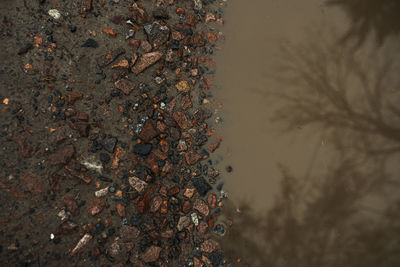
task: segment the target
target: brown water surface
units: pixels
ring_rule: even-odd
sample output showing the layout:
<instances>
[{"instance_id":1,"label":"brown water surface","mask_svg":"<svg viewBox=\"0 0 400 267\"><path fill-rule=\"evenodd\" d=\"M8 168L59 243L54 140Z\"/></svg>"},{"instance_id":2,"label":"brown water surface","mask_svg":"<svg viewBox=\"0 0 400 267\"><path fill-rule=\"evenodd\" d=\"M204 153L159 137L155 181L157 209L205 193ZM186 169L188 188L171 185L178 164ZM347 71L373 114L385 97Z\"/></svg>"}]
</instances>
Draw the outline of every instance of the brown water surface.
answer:
<instances>
[{"instance_id":1,"label":"brown water surface","mask_svg":"<svg viewBox=\"0 0 400 267\"><path fill-rule=\"evenodd\" d=\"M221 128L224 138L217 161L221 169L233 165L233 173L224 173L225 189L230 195L225 210L225 225L233 221L233 226L221 241L228 256L235 261L241 257L239 266L324 266L400 266L400 138L399 77L400 52L399 48L400 4L394 0L326 0L254 0L250 1L230 0L227 8L225 32L227 40L223 51L219 53L218 87L213 93L225 105L220 114L224 121Z\"/></svg>"}]
</instances>

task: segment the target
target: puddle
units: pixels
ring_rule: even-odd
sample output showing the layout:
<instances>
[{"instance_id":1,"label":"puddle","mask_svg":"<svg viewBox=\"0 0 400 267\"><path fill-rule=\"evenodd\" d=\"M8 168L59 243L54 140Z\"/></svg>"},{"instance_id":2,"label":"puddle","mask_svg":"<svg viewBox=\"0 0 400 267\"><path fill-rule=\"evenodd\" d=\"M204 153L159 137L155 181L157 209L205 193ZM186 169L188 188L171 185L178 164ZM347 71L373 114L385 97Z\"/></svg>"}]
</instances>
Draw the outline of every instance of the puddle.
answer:
<instances>
[{"instance_id":1,"label":"puddle","mask_svg":"<svg viewBox=\"0 0 400 267\"><path fill-rule=\"evenodd\" d=\"M225 120L221 127L224 139L219 151L220 157L217 161L221 170L232 164L233 173L224 173L225 187L230 199L225 208L225 224L233 223L232 228L221 241L226 254L240 266L400 266L400 246L394 234L398 230L400 217L399 186L400 135L399 82L398 74L400 61L399 36L400 20L396 14L400 7L396 1L323 1L319 0L297 1L292 0L276 1L255 0L251 2L231 0L227 10L225 31L227 40L223 51L219 53L217 78L219 89L213 94L225 105L220 115Z\"/></svg>"}]
</instances>

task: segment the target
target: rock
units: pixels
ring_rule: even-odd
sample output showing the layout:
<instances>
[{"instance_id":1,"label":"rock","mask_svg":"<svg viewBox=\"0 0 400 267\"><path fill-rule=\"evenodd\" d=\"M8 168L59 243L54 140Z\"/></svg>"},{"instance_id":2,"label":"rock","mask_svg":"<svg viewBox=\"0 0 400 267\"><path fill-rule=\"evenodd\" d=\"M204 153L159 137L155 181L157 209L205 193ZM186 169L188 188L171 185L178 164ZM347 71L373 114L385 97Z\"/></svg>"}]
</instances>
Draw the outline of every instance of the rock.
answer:
<instances>
[{"instance_id":1,"label":"rock","mask_svg":"<svg viewBox=\"0 0 400 267\"><path fill-rule=\"evenodd\" d=\"M182 109L185 110L185 111L193 106L192 103L191 99L189 94L186 94L181 104Z\"/></svg>"},{"instance_id":2,"label":"rock","mask_svg":"<svg viewBox=\"0 0 400 267\"><path fill-rule=\"evenodd\" d=\"M202 235L206 233L208 228L208 224L206 222L202 221L201 221L197 227L197 231L201 234L202 234Z\"/></svg>"},{"instance_id":3,"label":"rock","mask_svg":"<svg viewBox=\"0 0 400 267\"><path fill-rule=\"evenodd\" d=\"M77 91L70 91L72 92L67 92L66 94L67 102L72 105L76 102L76 101L84 99L83 98L83 94L81 92Z\"/></svg>"},{"instance_id":4,"label":"rock","mask_svg":"<svg viewBox=\"0 0 400 267\"><path fill-rule=\"evenodd\" d=\"M179 140L177 147L177 151L180 152L186 151L188 147L187 146L186 142L183 140Z\"/></svg>"},{"instance_id":5,"label":"rock","mask_svg":"<svg viewBox=\"0 0 400 267\"><path fill-rule=\"evenodd\" d=\"M212 189L211 187L203 177L195 177L197 178L193 178L192 183L193 181L193 186L195 187L197 192L202 196L205 196L208 192L208 191Z\"/></svg>"},{"instance_id":6,"label":"rock","mask_svg":"<svg viewBox=\"0 0 400 267\"><path fill-rule=\"evenodd\" d=\"M97 42L98 41L93 40L95 39L89 38L80 46L82 47L86 47L97 48L99 46Z\"/></svg>"},{"instance_id":7,"label":"rock","mask_svg":"<svg viewBox=\"0 0 400 267\"><path fill-rule=\"evenodd\" d=\"M207 23L216 21L216 17L212 14L211 13L207 13L206 15L205 22Z\"/></svg>"},{"instance_id":8,"label":"rock","mask_svg":"<svg viewBox=\"0 0 400 267\"><path fill-rule=\"evenodd\" d=\"M140 230L136 227L134 226L122 225L119 232L119 236L124 240L134 240L138 238L140 234Z\"/></svg>"},{"instance_id":9,"label":"rock","mask_svg":"<svg viewBox=\"0 0 400 267\"><path fill-rule=\"evenodd\" d=\"M103 197L107 195L108 193L108 187L95 191L94 195L97 197Z\"/></svg>"},{"instance_id":10,"label":"rock","mask_svg":"<svg viewBox=\"0 0 400 267\"><path fill-rule=\"evenodd\" d=\"M168 27L159 23L160 22L154 22L150 25L147 25L147 29L146 33L150 42L153 44L156 43L157 46L160 46L168 41L170 33L170 31Z\"/></svg>"},{"instance_id":11,"label":"rock","mask_svg":"<svg viewBox=\"0 0 400 267\"><path fill-rule=\"evenodd\" d=\"M159 134L158 133L154 128L152 124L153 123L147 122L143 125L143 128L139 136L142 140L148 143L155 137Z\"/></svg>"},{"instance_id":12,"label":"rock","mask_svg":"<svg viewBox=\"0 0 400 267\"><path fill-rule=\"evenodd\" d=\"M207 38L210 43L215 43L218 39L218 38L217 34L213 33L207 33Z\"/></svg>"},{"instance_id":13,"label":"rock","mask_svg":"<svg viewBox=\"0 0 400 267\"><path fill-rule=\"evenodd\" d=\"M176 122L180 128L184 130L188 128L188 120L186 116L183 112L177 111L176 110L173 114L173 117Z\"/></svg>"},{"instance_id":14,"label":"rock","mask_svg":"<svg viewBox=\"0 0 400 267\"><path fill-rule=\"evenodd\" d=\"M182 32L177 31L173 31L171 34L171 38L176 41L180 41L184 39L185 38L184 34L180 33Z\"/></svg>"},{"instance_id":15,"label":"rock","mask_svg":"<svg viewBox=\"0 0 400 267\"><path fill-rule=\"evenodd\" d=\"M104 28L103 31L103 33L110 35L111 37L115 37L117 34L115 30L111 28Z\"/></svg>"},{"instance_id":16,"label":"rock","mask_svg":"<svg viewBox=\"0 0 400 267\"><path fill-rule=\"evenodd\" d=\"M151 144L139 143L134 146L134 153L142 156L146 156L150 153L152 149L152 145Z\"/></svg>"},{"instance_id":17,"label":"rock","mask_svg":"<svg viewBox=\"0 0 400 267\"><path fill-rule=\"evenodd\" d=\"M148 184L137 177L129 177L129 183L138 193L142 193L147 185Z\"/></svg>"},{"instance_id":18,"label":"rock","mask_svg":"<svg viewBox=\"0 0 400 267\"><path fill-rule=\"evenodd\" d=\"M157 196L153 198L150 204L150 211L152 212L156 212L160 209L162 202L162 198L159 196Z\"/></svg>"},{"instance_id":19,"label":"rock","mask_svg":"<svg viewBox=\"0 0 400 267\"><path fill-rule=\"evenodd\" d=\"M152 48L152 46L149 42L145 41L142 41L140 45L140 47L143 51L147 53L151 52Z\"/></svg>"},{"instance_id":20,"label":"rock","mask_svg":"<svg viewBox=\"0 0 400 267\"><path fill-rule=\"evenodd\" d=\"M107 66L116 60L118 57L126 52L125 49L121 48L117 48L117 49L111 51L106 54L99 57L96 60L97 65L101 68L103 68Z\"/></svg>"},{"instance_id":21,"label":"rock","mask_svg":"<svg viewBox=\"0 0 400 267\"><path fill-rule=\"evenodd\" d=\"M194 9L199 10L201 10L203 8L202 1L203 0L193 0L194 4Z\"/></svg>"},{"instance_id":22,"label":"rock","mask_svg":"<svg viewBox=\"0 0 400 267\"><path fill-rule=\"evenodd\" d=\"M196 199L193 205L193 209L194 209L201 213L202 215L207 216L209 215L209 209L207 204L204 200L200 199Z\"/></svg>"},{"instance_id":23,"label":"rock","mask_svg":"<svg viewBox=\"0 0 400 267\"><path fill-rule=\"evenodd\" d=\"M181 231L190 225L191 221L191 219L187 216L181 216L178 222L177 227L178 231Z\"/></svg>"},{"instance_id":24,"label":"rock","mask_svg":"<svg viewBox=\"0 0 400 267\"><path fill-rule=\"evenodd\" d=\"M136 50L139 48L141 41L137 39L130 39L128 44Z\"/></svg>"},{"instance_id":25,"label":"rock","mask_svg":"<svg viewBox=\"0 0 400 267\"><path fill-rule=\"evenodd\" d=\"M211 253L217 251L219 248L219 243L211 239L208 239L203 242L200 247L200 250L205 253Z\"/></svg>"},{"instance_id":26,"label":"rock","mask_svg":"<svg viewBox=\"0 0 400 267\"><path fill-rule=\"evenodd\" d=\"M78 204L74 197L70 195L66 195L65 197L64 195L63 203L64 205L70 213L74 216L80 215L79 214L80 212Z\"/></svg>"},{"instance_id":27,"label":"rock","mask_svg":"<svg viewBox=\"0 0 400 267\"><path fill-rule=\"evenodd\" d=\"M91 200L88 207L88 211L90 215L94 216L98 214L105 208L105 204L102 199L98 198L95 198Z\"/></svg>"},{"instance_id":28,"label":"rock","mask_svg":"<svg viewBox=\"0 0 400 267\"><path fill-rule=\"evenodd\" d=\"M197 163L198 161L202 159L202 156L195 151L196 150L192 150L190 151L185 153L185 154L186 163L189 165L193 165Z\"/></svg>"},{"instance_id":29,"label":"rock","mask_svg":"<svg viewBox=\"0 0 400 267\"><path fill-rule=\"evenodd\" d=\"M154 64L162 58L163 53L159 51L155 51L157 52L153 52L147 53L141 56L138 61L132 68L132 72L135 72L133 73L138 74L142 72L149 67Z\"/></svg>"},{"instance_id":30,"label":"rock","mask_svg":"<svg viewBox=\"0 0 400 267\"><path fill-rule=\"evenodd\" d=\"M175 85L179 92L184 92L186 93L190 91L190 86L188 82L184 80L183 80L179 82Z\"/></svg>"},{"instance_id":31,"label":"rock","mask_svg":"<svg viewBox=\"0 0 400 267\"><path fill-rule=\"evenodd\" d=\"M182 212L186 214L190 212L192 208L192 206L190 202L191 201L185 201L183 205L182 206Z\"/></svg>"},{"instance_id":32,"label":"rock","mask_svg":"<svg viewBox=\"0 0 400 267\"><path fill-rule=\"evenodd\" d=\"M141 24L143 24L149 21L150 19L150 18L146 11L141 4L142 3L138 3L134 2L132 6L132 10L131 11L133 15L134 20L138 23Z\"/></svg>"},{"instance_id":33,"label":"rock","mask_svg":"<svg viewBox=\"0 0 400 267\"><path fill-rule=\"evenodd\" d=\"M222 139L223 138L219 137L216 142L208 146L208 150L211 152L214 152L219 146L222 141Z\"/></svg>"},{"instance_id":34,"label":"rock","mask_svg":"<svg viewBox=\"0 0 400 267\"><path fill-rule=\"evenodd\" d=\"M147 248L145 252L142 256L142 260L146 263L154 262L158 260L160 253L162 250L162 248L157 246L149 246L151 247Z\"/></svg>"},{"instance_id":35,"label":"rock","mask_svg":"<svg viewBox=\"0 0 400 267\"><path fill-rule=\"evenodd\" d=\"M191 188L186 188L184 192L184 196L187 198L192 198L193 195L195 191L195 189Z\"/></svg>"},{"instance_id":36,"label":"rock","mask_svg":"<svg viewBox=\"0 0 400 267\"><path fill-rule=\"evenodd\" d=\"M73 256L84 249L89 243L92 239L93 238L90 234L86 233L79 241L75 247L71 252L71 256Z\"/></svg>"},{"instance_id":37,"label":"rock","mask_svg":"<svg viewBox=\"0 0 400 267\"><path fill-rule=\"evenodd\" d=\"M60 19L61 17L61 13L56 9L50 9L48 12L49 15L56 20Z\"/></svg>"},{"instance_id":38,"label":"rock","mask_svg":"<svg viewBox=\"0 0 400 267\"><path fill-rule=\"evenodd\" d=\"M112 243L107 251L107 254L113 258L117 258L121 253L121 248L119 240L117 240Z\"/></svg>"},{"instance_id":39,"label":"rock","mask_svg":"<svg viewBox=\"0 0 400 267\"><path fill-rule=\"evenodd\" d=\"M128 95L135 89L136 85L132 82L126 79L121 79L115 82L115 87L120 90L126 95Z\"/></svg>"},{"instance_id":40,"label":"rock","mask_svg":"<svg viewBox=\"0 0 400 267\"><path fill-rule=\"evenodd\" d=\"M69 163L69 162L72 158L75 152L75 149L73 145L68 145L64 147L60 149L59 149L55 152L49 157L49 162L50 160L51 165L56 165L61 164L65 165Z\"/></svg>"},{"instance_id":41,"label":"rock","mask_svg":"<svg viewBox=\"0 0 400 267\"><path fill-rule=\"evenodd\" d=\"M124 158L126 154L126 152L122 147L118 146L115 150L113 154L113 157L112 162L110 168L113 169L117 169L119 165L120 160Z\"/></svg>"},{"instance_id":42,"label":"rock","mask_svg":"<svg viewBox=\"0 0 400 267\"><path fill-rule=\"evenodd\" d=\"M43 193L42 182L38 177L26 171L20 176L21 181L23 181L27 189L33 194L38 194Z\"/></svg>"},{"instance_id":43,"label":"rock","mask_svg":"<svg viewBox=\"0 0 400 267\"><path fill-rule=\"evenodd\" d=\"M109 137L111 138L107 138L103 140L102 140L101 144L106 151L110 153L113 153L114 151L114 149L118 140L114 137Z\"/></svg>"}]
</instances>

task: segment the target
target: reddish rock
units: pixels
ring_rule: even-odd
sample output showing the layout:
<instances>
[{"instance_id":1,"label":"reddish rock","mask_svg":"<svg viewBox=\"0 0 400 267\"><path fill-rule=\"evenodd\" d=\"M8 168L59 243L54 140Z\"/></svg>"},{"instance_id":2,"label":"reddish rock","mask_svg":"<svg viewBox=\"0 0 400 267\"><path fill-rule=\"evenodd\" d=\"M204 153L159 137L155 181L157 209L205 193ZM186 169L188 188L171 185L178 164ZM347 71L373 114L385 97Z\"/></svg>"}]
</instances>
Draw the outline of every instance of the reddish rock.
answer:
<instances>
[{"instance_id":1,"label":"reddish rock","mask_svg":"<svg viewBox=\"0 0 400 267\"><path fill-rule=\"evenodd\" d=\"M144 8L141 3L136 3L135 1L132 5L132 6L130 9L134 19L137 23L142 24L147 23L150 19L149 15L148 14Z\"/></svg>"},{"instance_id":2,"label":"reddish rock","mask_svg":"<svg viewBox=\"0 0 400 267\"><path fill-rule=\"evenodd\" d=\"M59 149L50 156L49 155L49 160L51 164L52 165L56 165L61 164L65 165L69 163L69 162L72 158L75 152L75 149L73 145L68 145L64 147Z\"/></svg>"},{"instance_id":3,"label":"reddish rock","mask_svg":"<svg viewBox=\"0 0 400 267\"><path fill-rule=\"evenodd\" d=\"M173 117L174 119L181 129L187 129L188 127L188 120L186 116L183 112L176 111L173 113Z\"/></svg>"},{"instance_id":4,"label":"reddish rock","mask_svg":"<svg viewBox=\"0 0 400 267\"><path fill-rule=\"evenodd\" d=\"M209 215L209 210L208 206L204 200L200 199L196 199L193 205L193 208L202 214L202 215L207 216Z\"/></svg>"},{"instance_id":5,"label":"reddish rock","mask_svg":"<svg viewBox=\"0 0 400 267\"><path fill-rule=\"evenodd\" d=\"M191 198L193 195L195 191L195 189L193 188L186 188L184 192L184 196L188 198Z\"/></svg>"},{"instance_id":6,"label":"reddish rock","mask_svg":"<svg viewBox=\"0 0 400 267\"><path fill-rule=\"evenodd\" d=\"M183 205L182 206L182 212L184 212L186 214L190 212L192 208L192 206L190 202L191 201L185 201Z\"/></svg>"},{"instance_id":7,"label":"reddish rock","mask_svg":"<svg viewBox=\"0 0 400 267\"><path fill-rule=\"evenodd\" d=\"M154 128L152 124L153 123L147 122L143 125L143 128L139 136L142 140L148 143L155 137L159 134L157 132Z\"/></svg>"},{"instance_id":8,"label":"reddish rock","mask_svg":"<svg viewBox=\"0 0 400 267\"><path fill-rule=\"evenodd\" d=\"M162 198L159 196L157 196L153 198L150 205L150 211L152 212L156 212L160 209L162 202Z\"/></svg>"},{"instance_id":9,"label":"reddish rock","mask_svg":"<svg viewBox=\"0 0 400 267\"><path fill-rule=\"evenodd\" d=\"M139 47L141 42L141 41L137 39L130 39L129 42L129 46L133 47L136 51Z\"/></svg>"},{"instance_id":10,"label":"reddish rock","mask_svg":"<svg viewBox=\"0 0 400 267\"><path fill-rule=\"evenodd\" d=\"M217 207L216 206L217 198L215 194L211 193L209 193L207 197L207 201L209 206L213 208Z\"/></svg>"},{"instance_id":11,"label":"reddish rock","mask_svg":"<svg viewBox=\"0 0 400 267\"><path fill-rule=\"evenodd\" d=\"M120 203L119 202L116 206L116 208L117 212L120 217L125 217L126 215L125 206Z\"/></svg>"},{"instance_id":12,"label":"reddish rock","mask_svg":"<svg viewBox=\"0 0 400 267\"><path fill-rule=\"evenodd\" d=\"M113 156L112 162L110 168L113 169L117 169L119 165L119 161L126 156L126 152L122 147L118 146L117 146L114 151Z\"/></svg>"},{"instance_id":13,"label":"reddish rock","mask_svg":"<svg viewBox=\"0 0 400 267\"><path fill-rule=\"evenodd\" d=\"M70 195L66 195L65 197L64 195L63 203L69 212L74 216L80 215L79 214L80 212L78 204L74 197Z\"/></svg>"},{"instance_id":14,"label":"reddish rock","mask_svg":"<svg viewBox=\"0 0 400 267\"><path fill-rule=\"evenodd\" d=\"M185 95L185 96L181 104L182 109L185 110L186 110L192 107L193 106L192 103L191 98L189 94Z\"/></svg>"},{"instance_id":15,"label":"reddish rock","mask_svg":"<svg viewBox=\"0 0 400 267\"><path fill-rule=\"evenodd\" d=\"M19 150L22 157L25 158L30 158L32 155L33 148L29 144L26 139L27 138L18 138L16 141Z\"/></svg>"},{"instance_id":16,"label":"reddish rock","mask_svg":"<svg viewBox=\"0 0 400 267\"><path fill-rule=\"evenodd\" d=\"M154 262L158 260L160 253L162 249L161 247L154 246L150 246L152 247L147 248L145 252L142 256L142 260L146 263Z\"/></svg>"},{"instance_id":17,"label":"reddish rock","mask_svg":"<svg viewBox=\"0 0 400 267\"><path fill-rule=\"evenodd\" d=\"M183 40L185 36L181 32L175 31L174 30L171 34L171 38L174 40L179 41Z\"/></svg>"},{"instance_id":18,"label":"reddish rock","mask_svg":"<svg viewBox=\"0 0 400 267\"><path fill-rule=\"evenodd\" d=\"M213 33L207 33L207 38L210 43L215 43L218 39L218 38L217 34Z\"/></svg>"},{"instance_id":19,"label":"reddish rock","mask_svg":"<svg viewBox=\"0 0 400 267\"><path fill-rule=\"evenodd\" d=\"M216 142L208 146L208 150L211 152L213 152L218 148L222 141L222 139L223 138L219 137Z\"/></svg>"},{"instance_id":20,"label":"reddish rock","mask_svg":"<svg viewBox=\"0 0 400 267\"><path fill-rule=\"evenodd\" d=\"M69 92L65 94L67 99L67 102L72 105L77 101L80 100L84 99L83 98L83 93L78 91L73 91Z\"/></svg>"},{"instance_id":21,"label":"reddish rock","mask_svg":"<svg viewBox=\"0 0 400 267\"><path fill-rule=\"evenodd\" d=\"M161 132L165 132L167 130L167 126L164 122L158 121L157 122L157 130Z\"/></svg>"},{"instance_id":22,"label":"reddish rock","mask_svg":"<svg viewBox=\"0 0 400 267\"><path fill-rule=\"evenodd\" d=\"M147 53L151 52L152 48L152 45L147 41L142 41L140 46L143 51Z\"/></svg>"},{"instance_id":23,"label":"reddish rock","mask_svg":"<svg viewBox=\"0 0 400 267\"><path fill-rule=\"evenodd\" d=\"M186 164L187 163L189 165L193 165L197 163L198 161L202 159L202 156L195 151L193 150L190 151L185 153Z\"/></svg>"},{"instance_id":24,"label":"reddish rock","mask_svg":"<svg viewBox=\"0 0 400 267\"><path fill-rule=\"evenodd\" d=\"M168 196L172 196L178 194L180 191L179 187L175 186L171 188L168 190Z\"/></svg>"},{"instance_id":25,"label":"reddish rock","mask_svg":"<svg viewBox=\"0 0 400 267\"><path fill-rule=\"evenodd\" d=\"M94 216L98 214L105 208L105 204L102 199L98 198L95 198L91 200L88 207L88 211L90 215Z\"/></svg>"},{"instance_id":26,"label":"reddish rock","mask_svg":"<svg viewBox=\"0 0 400 267\"><path fill-rule=\"evenodd\" d=\"M115 87L120 90L126 95L128 95L135 89L136 85L132 82L126 79L121 79L115 82Z\"/></svg>"},{"instance_id":27,"label":"reddish rock","mask_svg":"<svg viewBox=\"0 0 400 267\"><path fill-rule=\"evenodd\" d=\"M153 52L147 53L141 56L138 61L132 68L132 72L135 72L133 73L138 74L142 72L149 67L154 64L162 58L163 53L159 51L155 51L157 52Z\"/></svg>"},{"instance_id":28,"label":"reddish rock","mask_svg":"<svg viewBox=\"0 0 400 267\"><path fill-rule=\"evenodd\" d=\"M211 253L217 251L219 248L219 243L211 239L208 239L201 244L200 249L202 252L207 253Z\"/></svg>"},{"instance_id":29,"label":"reddish rock","mask_svg":"<svg viewBox=\"0 0 400 267\"><path fill-rule=\"evenodd\" d=\"M140 230L134 226L122 225L119 232L119 236L124 240L133 240L138 238L140 234Z\"/></svg>"},{"instance_id":30,"label":"reddish rock","mask_svg":"<svg viewBox=\"0 0 400 267\"><path fill-rule=\"evenodd\" d=\"M28 172L24 172L20 177L20 179L24 182L27 189L33 194L38 194L43 193L42 185L42 181L36 176Z\"/></svg>"},{"instance_id":31,"label":"reddish rock","mask_svg":"<svg viewBox=\"0 0 400 267\"><path fill-rule=\"evenodd\" d=\"M204 234L206 233L208 228L208 224L206 222L202 221L201 221L197 227L198 232L203 235Z\"/></svg>"}]
</instances>

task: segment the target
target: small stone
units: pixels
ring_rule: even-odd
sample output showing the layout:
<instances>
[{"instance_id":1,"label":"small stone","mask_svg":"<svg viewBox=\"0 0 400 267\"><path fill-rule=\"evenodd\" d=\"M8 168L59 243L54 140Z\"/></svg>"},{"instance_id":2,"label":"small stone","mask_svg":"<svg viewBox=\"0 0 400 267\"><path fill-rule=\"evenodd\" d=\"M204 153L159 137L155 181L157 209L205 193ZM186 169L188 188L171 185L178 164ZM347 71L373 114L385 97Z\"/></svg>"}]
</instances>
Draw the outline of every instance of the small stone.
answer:
<instances>
[{"instance_id":1,"label":"small stone","mask_svg":"<svg viewBox=\"0 0 400 267\"><path fill-rule=\"evenodd\" d=\"M194 209L200 212L202 215L207 216L209 215L209 210L208 206L204 200L200 199L196 199L193 205L193 209Z\"/></svg>"},{"instance_id":2,"label":"small stone","mask_svg":"<svg viewBox=\"0 0 400 267\"><path fill-rule=\"evenodd\" d=\"M132 82L126 79L121 79L115 82L115 87L120 90L126 95L128 95L135 89L136 85Z\"/></svg>"},{"instance_id":3,"label":"small stone","mask_svg":"<svg viewBox=\"0 0 400 267\"><path fill-rule=\"evenodd\" d=\"M212 189L211 187L203 177L197 177L192 180L193 184L193 185L196 189L196 190L201 196L205 196L208 192L208 191Z\"/></svg>"},{"instance_id":4,"label":"small stone","mask_svg":"<svg viewBox=\"0 0 400 267\"><path fill-rule=\"evenodd\" d=\"M190 151L185 153L186 164L187 163L189 165L193 165L198 162L198 161L202 159L202 156L195 151L193 150Z\"/></svg>"},{"instance_id":5,"label":"small stone","mask_svg":"<svg viewBox=\"0 0 400 267\"><path fill-rule=\"evenodd\" d=\"M140 46L143 51L147 53L151 52L152 48L152 45L147 41L142 41Z\"/></svg>"},{"instance_id":6,"label":"small stone","mask_svg":"<svg viewBox=\"0 0 400 267\"><path fill-rule=\"evenodd\" d=\"M109 138L107 138L102 141L101 143L103 147L107 152L112 153L114 152L114 148L115 148L117 142L117 138L113 137Z\"/></svg>"},{"instance_id":7,"label":"small stone","mask_svg":"<svg viewBox=\"0 0 400 267\"><path fill-rule=\"evenodd\" d=\"M63 203L64 205L70 213L74 216L80 215L79 214L80 212L78 204L74 197L70 195L66 195L65 197L64 195Z\"/></svg>"},{"instance_id":8,"label":"small stone","mask_svg":"<svg viewBox=\"0 0 400 267\"><path fill-rule=\"evenodd\" d=\"M207 33L207 38L210 43L215 43L218 39L218 38L217 34L213 33Z\"/></svg>"},{"instance_id":9,"label":"small stone","mask_svg":"<svg viewBox=\"0 0 400 267\"><path fill-rule=\"evenodd\" d=\"M150 204L150 211L152 212L156 212L160 209L162 202L162 198L159 196L157 196L153 198Z\"/></svg>"},{"instance_id":10,"label":"small stone","mask_svg":"<svg viewBox=\"0 0 400 267\"><path fill-rule=\"evenodd\" d=\"M120 203L119 202L116 206L116 209L118 214L121 218L126 216L125 207L125 206Z\"/></svg>"},{"instance_id":11,"label":"small stone","mask_svg":"<svg viewBox=\"0 0 400 267\"><path fill-rule=\"evenodd\" d=\"M184 80L183 80L179 82L175 85L179 92L186 92L186 93L190 91L190 86L188 82Z\"/></svg>"},{"instance_id":12,"label":"small stone","mask_svg":"<svg viewBox=\"0 0 400 267\"><path fill-rule=\"evenodd\" d=\"M137 177L129 177L129 183L138 193L142 193L147 185L148 184Z\"/></svg>"},{"instance_id":13,"label":"small stone","mask_svg":"<svg viewBox=\"0 0 400 267\"><path fill-rule=\"evenodd\" d=\"M184 212L186 214L190 212L192 208L192 206L190 202L191 201L185 201L183 205L182 206L182 212Z\"/></svg>"},{"instance_id":14,"label":"small stone","mask_svg":"<svg viewBox=\"0 0 400 267\"><path fill-rule=\"evenodd\" d=\"M208 239L201 244L200 249L202 252L207 253L211 253L217 251L219 248L219 243L211 239Z\"/></svg>"},{"instance_id":15,"label":"small stone","mask_svg":"<svg viewBox=\"0 0 400 267\"><path fill-rule=\"evenodd\" d=\"M196 227L197 225L198 227L199 221L199 220L196 213L192 213L191 216L192 221Z\"/></svg>"},{"instance_id":16,"label":"small stone","mask_svg":"<svg viewBox=\"0 0 400 267\"><path fill-rule=\"evenodd\" d=\"M219 137L216 142L208 146L208 150L211 152L214 152L220 145L222 141L222 139L223 138Z\"/></svg>"},{"instance_id":17,"label":"small stone","mask_svg":"<svg viewBox=\"0 0 400 267\"><path fill-rule=\"evenodd\" d=\"M142 260L147 263L154 262L158 260L160 253L162 249L163 248L156 246L149 246L151 247L147 248L145 252L142 256Z\"/></svg>"},{"instance_id":18,"label":"small stone","mask_svg":"<svg viewBox=\"0 0 400 267\"><path fill-rule=\"evenodd\" d=\"M188 128L188 120L186 116L183 112L177 111L176 110L173 114L173 117L177 124L178 124L180 128L184 130Z\"/></svg>"},{"instance_id":19,"label":"small stone","mask_svg":"<svg viewBox=\"0 0 400 267\"><path fill-rule=\"evenodd\" d=\"M76 91L72 91L67 93L66 94L67 102L72 105L76 102L76 101L84 99L83 98L83 93L81 92Z\"/></svg>"},{"instance_id":20,"label":"small stone","mask_svg":"<svg viewBox=\"0 0 400 267\"><path fill-rule=\"evenodd\" d=\"M189 217L187 216L181 216L179 220L177 226L178 231L181 231L190 225L191 221Z\"/></svg>"},{"instance_id":21,"label":"small stone","mask_svg":"<svg viewBox=\"0 0 400 267\"><path fill-rule=\"evenodd\" d=\"M60 19L61 15L61 13L56 9L50 9L48 12L49 15L53 18L57 20Z\"/></svg>"},{"instance_id":22,"label":"small stone","mask_svg":"<svg viewBox=\"0 0 400 267\"><path fill-rule=\"evenodd\" d=\"M146 156L150 153L152 149L152 145L151 144L139 143L134 146L134 153L135 153L142 156Z\"/></svg>"},{"instance_id":23,"label":"small stone","mask_svg":"<svg viewBox=\"0 0 400 267\"><path fill-rule=\"evenodd\" d=\"M135 72L133 73L138 74L142 72L149 67L154 64L162 58L163 53L159 51L155 51L157 52L153 52L147 53L141 56L138 61L132 68L132 72Z\"/></svg>"},{"instance_id":24,"label":"small stone","mask_svg":"<svg viewBox=\"0 0 400 267\"><path fill-rule=\"evenodd\" d=\"M79 241L75 247L71 252L71 256L73 256L84 249L89 243L92 239L93 238L90 234L86 233Z\"/></svg>"},{"instance_id":25,"label":"small stone","mask_svg":"<svg viewBox=\"0 0 400 267\"><path fill-rule=\"evenodd\" d=\"M182 102L181 106L183 110L186 110L192 107L193 106L192 103L191 99L189 94L185 95L185 96Z\"/></svg>"},{"instance_id":26,"label":"small stone","mask_svg":"<svg viewBox=\"0 0 400 267\"><path fill-rule=\"evenodd\" d=\"M117 34L115 30L111 28L104 28L103 31L103 33L110 35L111 37L115 37Z\"/></svg>"},{"instance_id":27,"label":"small stone","mask_svg":"<svg viewBox=\"0 0 400 267\"><path fill-rule=\"evenodd\" d=\"M191 188L186 188L184 192L184 196L187 198L192 198L193 195L195 191L195 189Z\"/></svg>"},{"instance_id":28,"label":"small stone","mask_svg":"<svg viewBox=\"0 0 400 267\"><path fill-rule=\"evenodd\" d=\"M198 226L197 229L200 234L204 234L206 233L208 228L208 224L206 222L202 221L201 221Z\"/></svg>"},{"instance_id":29,"label":"small stone","mask_svg":"<svg viewBox=\"0 0 400 267\"><path fill-rule=\"evenodd\" d=\"M157 132L154 128L152 124L153 123L147 122L143 125L143 128L139 136L142 140L148 143L155 137L159 134Z\"/></svg>"},{"instance_id":30,"label":"small stone","mask_svg":"<svg viewBox=\"0 0 400 267\"><path fill-rule=\"evenodd\" d=\"M130 39L128 44L136 50L139 48L141 41L137 39Z\"/></svg>"},{"instance_id":31,"label":"small stone","mask_svg":"<svg viewBox=\"0 0 400 267\"><path fill-rule=\"evenodd\" d=\"M133 240L139 237L140 233L140 231L137 227L133 226L124 225L120 227L119 236L124 240Z\"/></svg>"},{"instance_id":32,"label":"small stone","mask_svg":"<svg viewBox=\"0 0 400 267\"><path fill-rule=\"evenodd\" d=\"M207 13L206 15L205 22L207 23L216 21L216 19L215 15L211 14L212 13Z\"/></svg>"},{"instance_id":33,"label":"small stone","mask_svg":"<svg viewBox=\"0 0 400 267\"><path fill-rule=\"evenodd\" d=\"M105 208L105 204L102 199L98 198L96 198L91 200L88 207L88 211L90 215L94 216L98 214Z\"/></svg>"},{"instance_id":34,"label":"small stone","mask_svg":"<svg viewBox=\"0 0 400 267\"><path fill-rule=\"evenodd\" d=\"M95 192L95 196L98 197L103 197L107 195L108 191L108 187L106 188L104 188L99 190Z\"/></svg>"},{"instance_id":35,"label":"small stone","mask_svg":"<svg viewBox=\"0 0 400 267\"><path fill-rule=\"evenodd\" d=\"M113 64L111 68L114 69L125 69L129 68L129 61L125 59L120 60L117 64L114 65Z\"/></svg>"},{"instance_id":36,"label":"small stone","mask_svg":"<svg viewBox=\"0 0 400 267\"><path fill-rule=\"evenodd\" d=\"M99 46L97 42L94 39L90 38L88 39L83 43L81 47L85 47L96 48Z\"/></svg>"},{"instance_id":37,"label":"small stone","mask_svg":"<svg viewBox=\"0 0 400 267\"><path fill-rule=\"evenodd\" d=\"M186 151L188 148L186 142L183 140L179 140L177 147L177 151L180 152Z\"/></svg>"}]
</instances>

